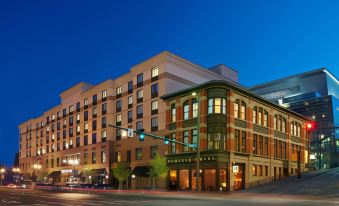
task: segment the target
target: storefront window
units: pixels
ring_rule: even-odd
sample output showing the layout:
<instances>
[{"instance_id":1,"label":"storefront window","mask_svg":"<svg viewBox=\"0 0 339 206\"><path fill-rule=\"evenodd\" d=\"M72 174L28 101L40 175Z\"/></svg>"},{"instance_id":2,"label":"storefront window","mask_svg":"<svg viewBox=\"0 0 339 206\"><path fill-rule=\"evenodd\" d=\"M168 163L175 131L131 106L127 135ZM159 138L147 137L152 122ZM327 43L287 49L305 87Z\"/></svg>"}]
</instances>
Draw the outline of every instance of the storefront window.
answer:
<instances>
[{"instance_id":1,"label":"storefront window","mask_svg":"<svg viewBox=\"0 0 339 206\"><path fill-rule=\"evenodd\" d=\"M205 178L204 177L205 182L204 182L206 192L207 191L212 191L216 190L216 169L206 169L205 172L204 176Z\"/></svg>"},{"instance_id":2,"label":"storefront window","mask_svg":"<svg viewBox=\"0 0 339 206\"><path fill-rule=\"evenodd\" d=\"M179 171L180 181L180 190L188 190L189 188L189 170L181 170Z\"/></svg>"},{"instance_id":3,"label":"storefront window","mask_svg":"<svg viewBox=\"0 0 339 206\"><path fill-rule=\"evenodd\" d=\"M207 136L208 142L208 150L222 150L224 149L226 145L225 138L225 134L221 133L208 133L208 138Z\"/></svg>"},{"instance_id":4,"label":"storefront window","mask_svg":"<svg viewBox=\"0 0 339 206\"><path fill-rule=\"evenodd\" d=\"M220 169L219 176L220 174L220 186L219 190L225 191L227 187L227 182L226 169Z\"/></svg>"}]
</instances>

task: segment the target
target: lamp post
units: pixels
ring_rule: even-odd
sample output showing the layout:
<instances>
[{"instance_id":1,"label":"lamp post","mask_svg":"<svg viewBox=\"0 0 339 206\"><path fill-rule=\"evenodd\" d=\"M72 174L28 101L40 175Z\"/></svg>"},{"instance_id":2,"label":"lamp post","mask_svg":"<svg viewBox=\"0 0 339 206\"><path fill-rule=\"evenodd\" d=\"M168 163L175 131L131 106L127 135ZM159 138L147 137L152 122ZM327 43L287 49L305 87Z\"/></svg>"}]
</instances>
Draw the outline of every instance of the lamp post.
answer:
<instances>
[{"instance_id":1,"label":"lamp post","mask_svg":"<svg viewBox=\"0 0 339 206\"><path fill-rule=\"evenodd\" d=\"M0 169L1 177L1 186L3 186L4 174L6 170L4 169L6 168L2 168Z\"/></svg>"},{"instance_id":2,"label":"lamp post","mask_svg":"<svg viewBox=\"0 0 339 206\"><path fill-rule=\"evenodd\" d=\"M19 176L20 168L13 168L12 170L15 174L14 179L15 177L15 182L18 183Z\"/></svg>"},{"instance_id":3,"label":"lamp post","mask_svg":"<svg viewBox=\"0 0 339 206\"><path fill-rule=\"evenodd\" d=\"M200 184L199 180L200 178L200 97L198 92L194 92L193 91L192 96L197 98L198 107L197 114L197 145L196 149L197 153L196 170L196 191L199 192L200 190Z\"/></svg>"},{"instance_id":4,"label":"lamp post","mask_svg":"<svg viewBox=\"0 0 339 206\"><path fill-rule=\"evenodd\" d=\"M76 158L75 160L71 159L69 161L70 166L71 164L72 166L72 175L73 173L72 178L73 176L72 181L75 175L75 169L74 171L75 165L78 165L79 163L79 162Z\"/></svg>"}]
</instances>

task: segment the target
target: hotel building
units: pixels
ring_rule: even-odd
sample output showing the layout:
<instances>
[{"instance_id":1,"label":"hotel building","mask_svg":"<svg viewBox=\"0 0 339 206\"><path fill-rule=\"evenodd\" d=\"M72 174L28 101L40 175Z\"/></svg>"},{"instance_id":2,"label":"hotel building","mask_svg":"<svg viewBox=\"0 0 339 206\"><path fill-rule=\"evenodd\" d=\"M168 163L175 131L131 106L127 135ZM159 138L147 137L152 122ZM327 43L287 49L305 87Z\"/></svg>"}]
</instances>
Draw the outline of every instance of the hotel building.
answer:
<instances>
[{"instance_id":1,"label":"hotel building","mask_svg":"<svg viewBox=\"0 0 339 206\"><path fill-rule=\"evenodd\" d=\"M204 191L237 190L252 187L259 184L284 178L291 175L295 175L298 171L303 172L307 171L306 165L309 160L309 141L306 126L307 119L299 114L271 102L253 93L236 83L222 80L214 80L166 95L162 97L166 104L166 127L170 138L189 144L197 144L199 137L200 151L200 189ZM170 168L168 182L168 188L174 190L191 190L196 188L196 172L197 150L186 146L170 143L167 161Z\"/></svg>"},{"instance_id":2,"label":"hotel building","mask_svg":"<svg viewBox=\"0 0 339 206\"><path fill-rule=\"evenodd\" d=\"M132 188L140 188L149 187L149 182L147 178L149 162L157 152L163 155L168 154L168 147L161 141L146 137L144 142L139 142L137 137L130 138L126 137L125 132L108 126L115 125L127 128L139 129L143 128L147 132L163 135L167 134L166 125L166 104L158 97L213 80L222 80L237 81L237 72L221 64L208 70L168 52L163 52L131 68L129 72L115 79L110 79L99 84L93 85L82 82L65 91L60 94L61 101L59 105L45 112L40 116L26 121L19 125L20 137L19 165L21 173L27 178L44 178L45 181L54 182L62 184L68 182L108 182L110 168L120 161L128 162L132 172L137 178L132 181Z\"/></svg>"}]
</instances>

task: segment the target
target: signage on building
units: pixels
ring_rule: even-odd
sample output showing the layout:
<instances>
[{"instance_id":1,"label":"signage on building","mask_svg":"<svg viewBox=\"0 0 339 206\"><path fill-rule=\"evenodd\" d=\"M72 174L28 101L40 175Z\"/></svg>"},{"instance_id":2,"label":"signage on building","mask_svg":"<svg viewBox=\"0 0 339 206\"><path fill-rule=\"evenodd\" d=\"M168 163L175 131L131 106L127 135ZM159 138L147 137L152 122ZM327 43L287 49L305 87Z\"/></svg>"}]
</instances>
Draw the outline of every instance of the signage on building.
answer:
<instances>
[{"instance_id":1,"label":"signage on building","mask_svg":"<svg viewBox=\"0 0 339 206\"><path fill-rule=\"evenodd\" d=\"M62 172L60 173L64 174L68 174L73 172L73 170L71 169L65 169L60 171Z\"/></svg>"},{"instance_id":2,"label":"signage on building","mask_svg":"<svg viewBox=\"0 0 339 206\"><path fill-rule=\"evenodd\" d=\"M239 166L235 165L234 165L232 169L233 169L233 173L238 173L239 169Z\"/></svg>"}]
</instances>

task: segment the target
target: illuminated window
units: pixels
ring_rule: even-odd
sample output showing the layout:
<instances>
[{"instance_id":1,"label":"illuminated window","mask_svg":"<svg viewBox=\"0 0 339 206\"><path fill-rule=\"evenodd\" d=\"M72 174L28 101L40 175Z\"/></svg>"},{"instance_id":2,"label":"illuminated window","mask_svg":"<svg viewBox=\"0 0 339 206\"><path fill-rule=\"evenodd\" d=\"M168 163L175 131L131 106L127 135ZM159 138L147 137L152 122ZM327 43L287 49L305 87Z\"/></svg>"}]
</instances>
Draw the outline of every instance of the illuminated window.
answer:
<instances>
[{"instance_id":1,"label":"illuminated window","mask_svg":"<svg viewBox=\"0 0 339 206\"><path fill-rule=\"evenodd\" d=\"M171 107L171 122L175 122L176 120L176 108L175 104L172 104Z\"/></svg>"},{"instance_id":2,"label":"illuminated window","mask_svg":"<svg viewBox=\"0 0 339 206\"><path fill-rule=\"evenodd\" d=\"M157 77L159 75L159 71L158 67L154 67L152 70L151 75L152 78Z\"/></svg>"},{"instance_id":3,"label":"illuminated window","mask_svg":"<svg viewBox=\"0 0 339 206\"><path fill-rule=\"evenodd\" d=\"M189 118L189 101L187 100L188 101L184 102L183 110L184 116L184 120L188 120Z\"/></svg>"},{"instance_id":4,"label":"illuminated window","mask_svg":"<svg viewBox=\"0 0 339 206\"><path fill-rule=\"evenodd\" d=\"M198 104L197 99L193 99L192 104L192 112L193 118L196 118L198 115Z\"/></svg>"}]
</instances>

